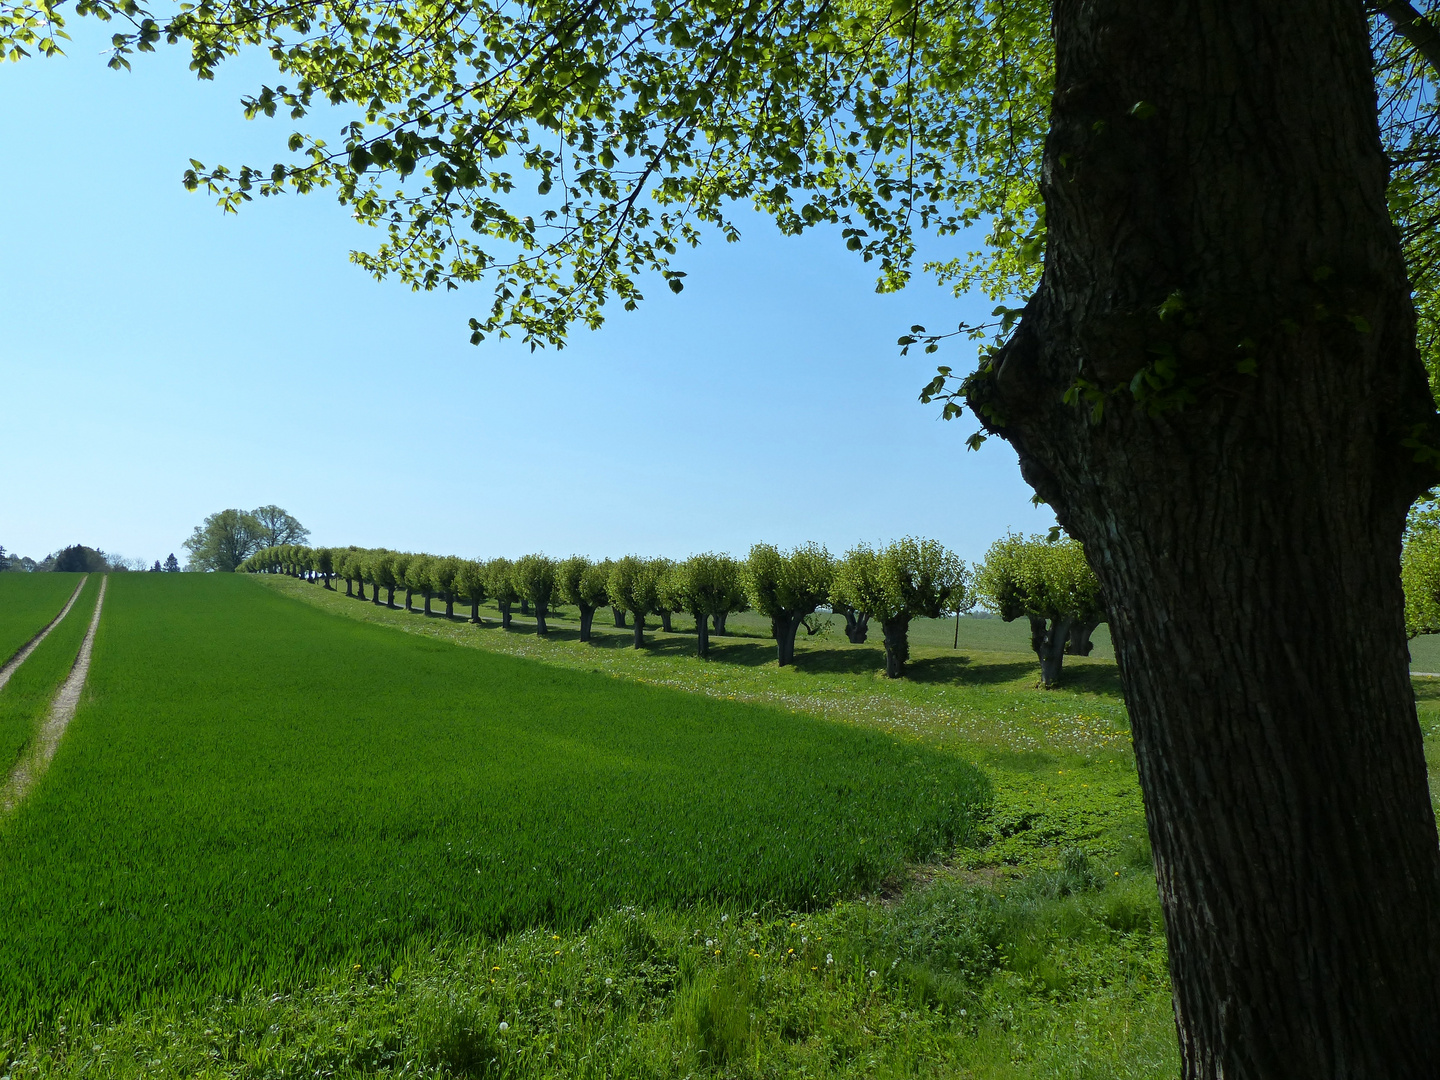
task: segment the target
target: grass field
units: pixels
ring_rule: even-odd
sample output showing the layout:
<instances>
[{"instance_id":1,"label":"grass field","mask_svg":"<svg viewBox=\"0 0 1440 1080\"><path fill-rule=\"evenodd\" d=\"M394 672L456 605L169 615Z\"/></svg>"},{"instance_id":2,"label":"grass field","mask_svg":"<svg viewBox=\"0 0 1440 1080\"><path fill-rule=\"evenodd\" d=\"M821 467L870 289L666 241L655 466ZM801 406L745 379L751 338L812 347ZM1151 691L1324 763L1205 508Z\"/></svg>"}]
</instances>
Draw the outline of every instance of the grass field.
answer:
<instances>
[{"instance_id":1,"label":"grass field","mask_svg":"<svg viewBox=\"0 0 1440 1080\"><path fill-rule=\"evenodd\" d=\"M74 664L89 623L100 587L101 575L91 574L66 619L59 624L15 671L0 693L0 781L8 774L45 717L54 695ZM70 579L70 590L79 580L79 575L63 575Z\"/></svg>"},{"instance_id":2,"label":"grass field","mask_svg":"<svg viewBox=\"0 0 1440 1080\"><path fill-rule=\"evenodd\" d=\"M966 836L988 795L981 775L960 757L865 729L427 641L296 605L246 578L113 575L84 702L48 774L29 801L0 826L0 1022L12 1035L57 1021L111 1020L132 1010L238 994L248 988L289 991L338 966L389 973L412 943L503 933L538 925L573 931L621 904L680 906L704 901L788 911L872 887L884 876Z\"/></svg>"},{"instance_id":3,"label":"grass field","mask_svg":"<svg viewBox=\"0 0 1440 1080\"><path fill-rule=\"evenodd\" d=\"M81 574L45 573L0 573L0 665L8 660L59 613L81 578Z\"/></svg>"}]
</instances>

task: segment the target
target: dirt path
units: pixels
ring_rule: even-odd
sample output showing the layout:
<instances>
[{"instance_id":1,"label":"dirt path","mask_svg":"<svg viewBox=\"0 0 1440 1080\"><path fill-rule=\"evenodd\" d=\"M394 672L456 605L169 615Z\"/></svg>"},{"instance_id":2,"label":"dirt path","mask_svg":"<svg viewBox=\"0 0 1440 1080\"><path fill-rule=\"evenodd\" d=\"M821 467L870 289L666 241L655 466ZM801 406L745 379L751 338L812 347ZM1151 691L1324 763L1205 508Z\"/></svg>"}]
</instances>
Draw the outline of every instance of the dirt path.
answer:
<instances>
[{"instance_id":1,"label":"dirt path","mask_svg":"<svg viewBox=\"0 0 1440 1080\"><path fill-rule=\"evenodd\" d=\"M47 768L56 751L61 737L76 711L89 669L94 639L100 619L109 575L103 577L91 621L72 669L53 700L48 715L35 740L22 756L0 789L0 814L8 813L18 805Z\"/></svg>"},{"instance_id":2,"label":"dirt path","mask_svg":"<svg viewBox=\"0 0 1440 1080\"><path fill-rule=\"evenodd\" d=\"M6 685L13 674L46 637L68 614L88 579L88 575L84 575L69 599L57 616L41 631L0 667L0 690Z\"/></svg>"}]
</instances>

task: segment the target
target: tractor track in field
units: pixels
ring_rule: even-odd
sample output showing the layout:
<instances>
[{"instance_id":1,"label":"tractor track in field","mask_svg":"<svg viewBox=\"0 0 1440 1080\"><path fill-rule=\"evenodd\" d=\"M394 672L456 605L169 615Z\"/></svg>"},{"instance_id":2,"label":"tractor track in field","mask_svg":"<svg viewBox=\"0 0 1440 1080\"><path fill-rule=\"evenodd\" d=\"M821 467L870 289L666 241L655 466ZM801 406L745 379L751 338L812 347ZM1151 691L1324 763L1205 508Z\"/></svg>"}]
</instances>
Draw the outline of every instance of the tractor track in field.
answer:
<instances>
[{"instance_id":1,"label":"tractor track in field","mask_svg":"<svg viewBox=\"0 0 1440 1080\"><path fill-rule=\"evenodd\" d=\"M94 639L101 616L108 580L107 574L102 579L93 614L73 667L51 703L47 716L34 741L11 771L0 791L0 814L7 814L16 807L43 774L53 757L65 730L76 711L88 675Z\"/></svg>"},{"instance_id":2,"label":"tractor track in field","mask_svg":"<svg viewBox=\"0 0 1440 1080\"><path fill-rule=\"evenodd\" d=\"M83 576L67 602L56 617L0 667L0 690L4 687L18 668L40 644L63 620L67 616L88 580L88 574Z\"/></svg>"}]
</instances>

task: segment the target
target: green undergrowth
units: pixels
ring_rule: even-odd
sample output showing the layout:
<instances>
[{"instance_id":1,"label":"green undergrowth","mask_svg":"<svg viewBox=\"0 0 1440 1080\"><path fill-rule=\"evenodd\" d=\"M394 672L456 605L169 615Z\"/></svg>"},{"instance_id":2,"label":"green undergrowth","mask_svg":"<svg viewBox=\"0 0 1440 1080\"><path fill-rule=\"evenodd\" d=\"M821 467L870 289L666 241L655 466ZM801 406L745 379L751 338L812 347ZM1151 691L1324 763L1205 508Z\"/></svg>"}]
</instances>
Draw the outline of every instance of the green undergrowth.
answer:
<instances>
[{"instance_id":1,"label":"green undergrowth","mask_svg":"<svg viewBox=\"0 0 1440 1080\"><path fill-rule=\"evenodd\" d=\"M50 622L59 613L83 576L75 573L28 573L8 572L0 574L0 664L4 664Z\"/></svg>"},{"instance_id":2,"label":"green undergrowth","mask_svg":"<svg viewBox=\"0 0 1440 1080\"><path fill-rule=\"evenodd\" d=\"M290 994L247 993L190 1013L152 1012L13 1048L10 1076L281 1077L388 1075L463 1077L835 1077L1172 1078L1178 1071L1158 907L1147 863L1098 864L1071 849L1058 869L978 884L952 875L892 902L857 899L799 916L702 903L683 911L622 909L597 920L582 933L524 932L496 942L457 942L413 950L394 965L360 962Z\"/></svg>"},{"instance_id":3,"label":"green undergrowth","mask_svg":"<svg viewBox=\"0 0 1440 1080\"><path fill-rule=\"evenodd\" d=\"M0 693L0 782L10 772L42 724L57 691L73 667L92 616L102 576L92 573L66 618L56 626L15 671ZM71 580L61 606L79 580L79 575L63 575ZM58 613L58 607L49 618Z\"/></svg>"}]
</instances>

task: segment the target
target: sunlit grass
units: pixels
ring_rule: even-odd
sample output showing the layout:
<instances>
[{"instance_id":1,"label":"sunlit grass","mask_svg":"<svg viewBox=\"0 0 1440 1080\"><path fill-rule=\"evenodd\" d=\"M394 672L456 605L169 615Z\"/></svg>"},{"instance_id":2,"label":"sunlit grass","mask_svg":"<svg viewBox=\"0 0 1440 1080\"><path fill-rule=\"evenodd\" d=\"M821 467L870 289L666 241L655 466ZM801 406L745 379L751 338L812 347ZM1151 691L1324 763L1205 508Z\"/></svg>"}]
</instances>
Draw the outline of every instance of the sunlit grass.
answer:
<instances>
[{"instance_id":1,"label":"sunlit grass","mask_svg":"<svg viewBox=\"0 0 1440 1080\"><path fill-rule=\"evenodd\" d=\"M708 900L804 909L855 893L968 835L988 793L980 774L960 757L872 730L439 643L328 615L231 576L134 575L113 576L83 704L41 786L0 829L0 1026L12 1033L200 1001L257 987L288 992L340 965L394 966L413 942L500 935L538 925L574 931L621 904L682 906Z\"/></svg>"}]
</instances>

